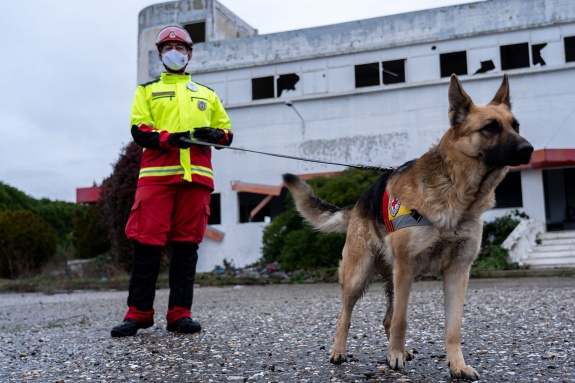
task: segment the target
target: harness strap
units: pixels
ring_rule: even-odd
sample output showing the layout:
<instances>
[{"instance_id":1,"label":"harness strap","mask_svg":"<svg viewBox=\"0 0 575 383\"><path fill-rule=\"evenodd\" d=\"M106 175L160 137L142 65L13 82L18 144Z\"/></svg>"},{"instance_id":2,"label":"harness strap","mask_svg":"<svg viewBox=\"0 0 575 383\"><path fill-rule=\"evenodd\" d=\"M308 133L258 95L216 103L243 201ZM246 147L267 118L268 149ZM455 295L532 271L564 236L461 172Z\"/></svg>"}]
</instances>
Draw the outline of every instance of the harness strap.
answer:
<instances>
[{"instance_id":1,"label":"harness strap","mask_svg":"<svg viewBox=\"0 0 575 383\"><path fill-rule=\"evenodd\" d=\"M432 224L428 219L423 216L415 209L409 209L401 204L399 197L391 198L387 189L386 189L383 195L382 204L382 214L384 223L389 234L390 233L402 228L413 226L431 226Z\"/></svg>"}]
</instances>

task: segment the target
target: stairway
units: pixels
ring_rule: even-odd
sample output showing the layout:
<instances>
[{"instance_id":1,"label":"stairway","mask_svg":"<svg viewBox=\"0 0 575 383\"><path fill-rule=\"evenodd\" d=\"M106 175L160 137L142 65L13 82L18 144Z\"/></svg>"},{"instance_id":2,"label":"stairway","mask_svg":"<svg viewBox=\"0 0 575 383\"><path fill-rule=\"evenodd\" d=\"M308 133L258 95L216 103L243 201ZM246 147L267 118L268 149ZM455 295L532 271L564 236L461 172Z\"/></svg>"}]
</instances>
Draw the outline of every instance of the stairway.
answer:
<instances>
[{"instance_id":1,"label":"stairway","mask_svg":"<svg viewBox=\"0 0 575 383\"><path fill-rule=\"evenodd\" d=\"M548 268L575 267L575 229L568 231L560 231L548 232L541 235L541 244L535 245L528 253L523 262L531 268Z\"/></svg>"}]
</instances>

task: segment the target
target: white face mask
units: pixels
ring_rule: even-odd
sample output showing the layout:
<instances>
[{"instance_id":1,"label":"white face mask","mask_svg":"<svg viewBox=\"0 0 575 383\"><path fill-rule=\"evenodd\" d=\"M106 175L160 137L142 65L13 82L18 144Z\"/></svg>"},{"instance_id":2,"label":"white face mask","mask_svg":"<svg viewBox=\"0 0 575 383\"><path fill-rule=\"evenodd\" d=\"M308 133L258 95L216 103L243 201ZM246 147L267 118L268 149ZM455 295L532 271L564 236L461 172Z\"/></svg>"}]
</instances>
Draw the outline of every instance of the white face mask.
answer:
<instances>
[{"instance_id":1,"label":"white face mask","mask_svg":"<svg viewBox=\"0 0 575 383\"><path fill-rule=\"evenodd\" d=\"M188 61L188 54L185 55L175 50L171 50L162 54L162 61L166 67L172 70L177 71L183 68L187 65Z\"/></svg>"}]
</instances>

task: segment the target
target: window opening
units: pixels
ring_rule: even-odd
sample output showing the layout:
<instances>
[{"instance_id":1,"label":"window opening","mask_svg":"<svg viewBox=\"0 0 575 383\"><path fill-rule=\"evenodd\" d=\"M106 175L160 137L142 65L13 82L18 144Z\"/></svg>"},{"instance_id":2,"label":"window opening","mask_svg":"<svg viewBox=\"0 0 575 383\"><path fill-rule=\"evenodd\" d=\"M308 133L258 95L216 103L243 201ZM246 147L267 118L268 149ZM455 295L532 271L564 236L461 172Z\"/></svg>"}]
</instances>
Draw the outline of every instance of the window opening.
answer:
<instances>
[{"instance_id":1,"label":"window opening","mask_svg":"<svg viewBox=\"0 0 575 383\"><path fill-rule=\"evenodd\" d=\"M274 98L274 80L273 76L266 76L268 77L252 78L252 99L255 100L261 99Z\"/></svg>"},{"instance_id":2,"label":"window opening","mask_svg":"<svg viewBox=\"0 0 575 383\"><path fill-rule=\"evenodd\" d=\"M250 213L267 195L263 194L259 194L246 192L238 192L239 206L239 215L240 223L255 222L263 222L265 217L266 216L270 216L270 208L269 203L265 206L250 220Z\"/></svg>"},{"instance_id":3,"label":"window opening","mask_svg":"<svg viewBox=\"0 0 575 383\"><path fill-rule=\"evenodd\" d=\"M184 25L184 29L188 32L194 43L202 43L206 41L206 23L204 22L199 22L195 23L192 23Z\"/></svg>"},{"instance_id":4,"label":"window opening","mask_svg":"<svg viewBox=\"0 0 575 383\"><path fill-rule=\"evenodd\" d=\"M520 68L529 67L529 58L528 43L522 43L518 44L500 46L501 66L503 70L514 69Z\"/></svg>"},{"instance_id":5,"label":"window opening","mask_svg":"<svg viewBox=\"0 0 575 383\"><path fill-rule=\"evenodd\" d=\"M405 59L398 60L386 61L382 62L382 72L383 84L387 85L390 84L401 83L405 83Z\"/></svg>"},{"instance_id":6,"label":"window opening","mask_svg":"<svg viewBox=\"0 0 575 383\"><path fill-rule=\"evenodd\" d=\"M497 187L495 191L496 199L496 208L515 208L523 206L521 180L521 172L516 171L514 172L509 172L503 180Z\"/></svg>"},{"instance_id":7,"label":"window opening","mask_svg":"<svg viewBox=\"0 0 575 383\"><path fill-rule=\"evenodd\" d=\"M564 45L566 62L574 62L575 60L575 36L571 36L569 37L565 37L564 40Z\"/></svg>"},{"instance_id":8,"label":"window opening","mask_svg":"<svg viewBox=\"0 0 575 383\"><path fill-rule=\"evenodd\" d=\"M291 73L289 74L280 75L276 81L277 89L277 97L280 97L283 91L294 90L296 89L295 86L299 81L300 77L297 74Z\"/></svg>"},{"instance_id":9,"label":"window opening","mask_svg":"<svg viewBox=\"0 0 575 383\"><path fill-rule=\"evenodd\" d=\"M380 72L379 63L377 62L375 63L363 64L355 66L355 86L356 88L372 86L380 85Z\"/></svg>"},{"instance_id":10,"label":"window opening","mask_svg":"<svg viewBox=\"0 0 575 383\"><path fill-rule=\"evenodd\" d=\"M210 225L221 224L221 195L218 193L213 193L212 195L211 193L210 204L210 216L209 216L207 224Z\"/></svg>"},{"instance_id":11,"label":"window opening","mask_svg":"<svg viewBox=\"0 0 575 383\"><path fill-rule=\"evenodd\" d=\"M544 43L542 44L538 44L532 45L532 63L534 66L537 65L545 66L546 64L542 56L541 55L541 51L547 44L548 43Z\"/></svg>"},{"instance_id":12,"label":"window opening","mask_svg":"<svg viewBox=\"0 0 575 383\"><path fill-rule=\"evenodd\" d=\"M239 218L239 223L256 222L265 222L265 218L269 217L272 219L285 211L285 198L287 194L287 189L283 188L279 196L272 196L267 194L263 194L246 192L238 192ZM258 206L260 208L251 220L250 215Z\"/></svg>"},{"instance_id":13,"label":"window opening","mask_svg":"<svg viewBox=\"0 0 575 383\"><path fill-rule=\"evenodd\" d=\"M473 74L485 73L487 72L495 69L495 66L492 60L488 60L486 61L481 61L481 67Z\"/></svg>"},{"instance_id":14,"label":"window opening","mask_svg":"<svg viewBox=\"0 0 575 383\"><path fill-rule=\"evenodd\" d=\"M460 52L455 52L440 54L440 67L441 77L448 77L454 73L457 75L467 75L467 62L466 51L458 51Z\"/></svg>"}]
</instances>

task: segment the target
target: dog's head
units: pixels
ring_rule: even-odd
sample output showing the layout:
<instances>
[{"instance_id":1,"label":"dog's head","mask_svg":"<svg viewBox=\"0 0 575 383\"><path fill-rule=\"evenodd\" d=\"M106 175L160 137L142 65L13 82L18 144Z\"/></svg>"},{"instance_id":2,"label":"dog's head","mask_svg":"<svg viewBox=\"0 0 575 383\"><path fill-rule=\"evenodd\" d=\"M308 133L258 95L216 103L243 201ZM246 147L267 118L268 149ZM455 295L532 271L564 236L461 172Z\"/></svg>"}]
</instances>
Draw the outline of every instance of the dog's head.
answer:
<instances>
[{"instance_id":1,"label":"dog's head","mask_svg":"<svg viewBox=\"0 0 575 383\"><path fill-rule=\"evenodd\" d=\"M449 117L451 124L451 136L454 149L467 156L479 159L488 166L500 167L509 166L515 166L529 163L533 150L533 146L519 134L519 123L511 112L511 108L508 78L505 73L501 86L490 103L485 106L476 106L463 89L456 75L452 75L448 93L449 101Z\"/></svg>"}]
</instances>

